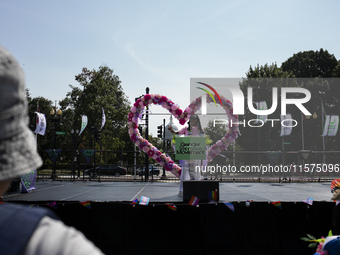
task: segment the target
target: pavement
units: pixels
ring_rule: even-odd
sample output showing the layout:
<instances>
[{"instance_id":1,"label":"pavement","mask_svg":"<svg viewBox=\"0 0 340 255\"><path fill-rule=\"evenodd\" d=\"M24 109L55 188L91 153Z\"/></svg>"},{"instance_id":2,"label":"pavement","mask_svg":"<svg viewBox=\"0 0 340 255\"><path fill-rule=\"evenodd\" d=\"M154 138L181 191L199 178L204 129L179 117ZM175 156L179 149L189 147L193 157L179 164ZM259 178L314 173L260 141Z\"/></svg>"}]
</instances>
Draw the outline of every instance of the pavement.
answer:
<instances>
[{"instance_id":1,"label":"pavement","mask_svg":"<svg viewBox=\"0 0 340 255\"><path fill-rule=\"evenodd\" d=\"M132 201L136 199L140 200L141 196L145 196L150 198L150 202L182 202L183 198L177 196L179 189L179 183L143 182L84 182L78 181L74 182L62 181L54 181L49 180L45 181L40 181L35 183L36 190L34 190L29 193L20 193L20 191L9 192L4 195L4 201L82 201L115 202L121 202ZM250 200L263 202L264 201L299 202L311 197L315 201L326 201L331 202L330 182L312 182L290 183L259 183L251 182L249 183L219 183L219 193L220 201L245 201Z\"/></svg>"}]
</instances>

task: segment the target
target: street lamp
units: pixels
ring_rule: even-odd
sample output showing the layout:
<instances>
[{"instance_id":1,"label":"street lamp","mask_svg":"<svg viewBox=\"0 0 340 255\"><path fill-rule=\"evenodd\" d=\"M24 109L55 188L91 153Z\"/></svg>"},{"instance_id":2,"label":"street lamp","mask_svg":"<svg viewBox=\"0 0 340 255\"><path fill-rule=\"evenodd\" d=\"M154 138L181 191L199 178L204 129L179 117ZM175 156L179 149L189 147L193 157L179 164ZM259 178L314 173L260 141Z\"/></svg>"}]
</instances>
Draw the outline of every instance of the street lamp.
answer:
<instances>
[{"instance_id":1,"label":"street lamp","mask_svg":"<svg viewBox=\"0 0 340 255\"><path fill-rule=\"evenodd\" d=\"M74 160L72 162L72 169L73 181L75 177L75 172L74 165L76 161L77 163L77 156L75 155L77 148L77 137L79 132L78 128L75 132L74 129L71 130L73 145L73 158ZM78 178L80 177L79 174L80 176L79 167L78 169Z\"/></svg>"},{"instance_id":2,"label":"street lamp","mask_svg":"<svg viewBox=\"0 0 340 255\"><path fill-rule=\"evenodd\" d=\"M318 116L315 111L313 114L314 115L306 115L306 119L310 119L311 116L312 116L312 117L314 120L318 118ZM313 142L315 142L315 136L313 136L314 138L313 137ZM314 148L313 143L311 147L313 151L313 146ZM303 145L302 150L304 150L305 149ZM311 155L313 156L312 153Z\"/></svg>"},{"instance_id":3,"label":"street lamp","mask_svg":"<svg viewBox=\"0 0 340 255\"><path fill-rule=\"evenodd\" d=\"M60 121L60 118L62 114L62 110L61 112L60 108L57 112L52 108L50 112L51 118L51 122L54 123L54 145L53 147L55 152L56 146L56 140L57 130L56 132L57 122L59 125ZM51 177L53 181L56 177L56 163L54 159L53 166L53 171ZM56 110L56 105L55 108Z\"/></svg>"},{"instance_id":4,"label":"street lamp","mask_svg":"<svg viewBox=\"0 0 340 255\"><path fill-rule=\"evenodd\" d=\"M317 115L315 111L314 114L312 116L313 119L316 119L317 117ZM310 115L306 115L306 118L309 119L310 119Z\"/></svg>"}]
</instances>

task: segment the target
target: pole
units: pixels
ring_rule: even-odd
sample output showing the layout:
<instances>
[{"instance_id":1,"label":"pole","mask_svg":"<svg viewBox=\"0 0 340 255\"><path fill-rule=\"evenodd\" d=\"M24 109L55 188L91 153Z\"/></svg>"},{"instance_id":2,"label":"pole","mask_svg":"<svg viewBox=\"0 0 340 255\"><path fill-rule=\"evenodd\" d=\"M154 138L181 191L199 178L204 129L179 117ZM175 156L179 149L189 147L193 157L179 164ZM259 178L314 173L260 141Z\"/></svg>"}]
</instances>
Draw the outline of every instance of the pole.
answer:
<instances>
[{"instance_id":1,"label":"pole","mask_svg":"<svg viewBox=\"0 0 340 255\"><path fill-rule=\"evenodd\" d=\"M305 147L304 146L304 121L302 113L303 114L301 111L301 125L302 131L301 129L302 139L302 149L303 151ZM304 166L305 162L304 163L304 158L302 158L302 166Z\"/></svg>"},{"instance_id":2,"label":"pole","mask_svg":"<svg viewBox=\"0 0 340 255\"><path fill-rule=\"evenodd\" d=\"M282 158L282 164L284 167L285 161L285 155L284 140L285 134L283 134L282 141L282 149L283 153Z\"/></svg>"},{"instance_id":3,"label":"pole","mask_svg":"<svg viewBox=\"0 0 340 255\"><path fill-rule=\"evenodd\" d=\"M323 133L324 121L324 117L325 113L323 105L323 102L321 98L321 102L322 116L322 131ZM323 142L323 163L325 163L325 136L322 136Z\"/></svg>"},{"instance_id":4,"label":"pole","mask_svg":"<svg viewBox=\"0 0 340 255\"><path fill-rule=\"evenodd\" d=\"M36 132L36 145L37 151L39 151L38 148L38 135ZM39 112L39 98L37 101L37 112ZM38 118L36 114L36 124L37 122L37 118ZM37 169L36 170L37 172Z\"/></svg>"},{"instance_id":5,"label":"pole","mask_svg":"<svg viewBox=\"0 0 340 255\"><path fill-rule=\"evenodd\" d=\"M234 140L233 147L233 166L235 167L236 162L235 159L235 142ZM235 171L234 173L234 178L233 179L235 184Z\"/></svg>"},{"instance_id":6,"label":"pole","mask_svg":"<svg viewBox=\"0 0 340 255\"><path fill-rule=\"evenodd\" d=\"M56 145L56 122L54 118L54 140L53 149L54 147L53 151L55 155ZM53 167L52 180L56 179L55 178L56 170L56 158L54 158Z\"/></svg>"},{"instance_id":7,"label":"pole","mask_svg":"<svg viewBox=\"0 0 340 255\"><path fill-rule=\"evenodd\" d=\"M261 163L261 148L260 150L261 146L260 148L261 144L260 133L260 128L258 128L259 132L258 131L259 139L259 143L258 141L259 147L259 166Z\"/></svg>"},{"instance_id":8,"label":"pole","mask_svg":"<svg viewBox=\"0 0 340 255\"><path fill-rule=\"evenodd\" d=\"M93 145L94 147L93 146L94 154L94 161L93 165L94 164L93 168L95 169L96 167L96 125L94 130L93 128L94 133L93 131L94 136L93 137ZM98 181L101 182L100 177L100 169L99 167Z\"/></svg>"},{"instance_id":9,"label":"pole","mask_svg":"<svg viewBox=\"0 0 340 255\"><path fill-rule=\"evenodd\" d=\"M137 165L136 156L136 146L134 143L134 182L136 182L136 163Z\"/></svg>"},{"instance_id":10,"label":"pole","mask_svg":"<svg viewBox=\"0 0 340 255\"><path fill-rule=\"evenodd\" d=\"M102 156L102 137L101 135L100 144L100 155L99 164L101 164ZM100 178L100 177L99 176L99 178Z\"/></svg>"},{"instance_id":11,"label":"pole","mask_svg":"<svg viewBox=\"0 0 340 255\"><path fill-rule=\"evenodd\" d=\"M37 151L38 149L38 136L36 132L36 141ZM37 112L39 112L39 98L37 101ZM36 114L36 124L37 122L37 118L38 118Z\"/></svg>"},{"instance_id":12,"label":"pole","mask_svg":"<svg viewBox=\"0 0 340 255\"><path fill-rule=\"evenodd\" d=\"M145 123L146 127L145 132L145 139L147 140L149 139L148 134L149 136L149 131L148 124L149 126L148 120L149 122L149 115L148 117L149 112L149 108L147 104L146 109L146 118ZM148 156L149 155L145 154L145 182L147 182L149 178L149 167L148 169L149 161ZM149 89L147 86L146 90L146 94L149 94Z\"/></svg>"},{"instance_id":13,"label":"pole","mask_svg":"<svg viewBox=\"0 0 340 255\"><path fill-rule=\"evenodd\" d=\"M73 151L72 155L73 153L72 166L72 180L75 181L75 165L74 167L75 161L75 136L73 128L71 132L72 138Z\"/></svg>"},{"instance_id":14,"label":"pole","mask_svg":"<svg viewBox=\"0 0 340 255\"><path fill-rule=\"evenodd\" d=\"M165 152L165 119L163 119L163 152ZM163 168L163 176L162 174L163 179L166 177L164 165Z\"/></svg>"},{"instance_id":15,"label":"pole","mask_svg":"<svg viewBox=\"0 0 340 255\"><path fill-rule=\"evenodd\" d=\"M52 120L54 123L54 144L53 149L54 147L54 152L55 154L56 146L56 99L55 101L55 112L53 116L52 117L53 119ZM55 178L56 170L56 159L54 159L53 166L52 180L56 179Z\"/></svg>"},{"instance_id":16,"label":"pole","mask_svg":"<svg viewBox=\"0 0 340 255\"><path fill-rule=\"evenodd\" d=\"M302 113L303 114L301 111L301 125L302 131L301 129L302 139L302 150L304 150L304 124L303 121L304 123L303 117Z\"/></svg>"}]
</instances>

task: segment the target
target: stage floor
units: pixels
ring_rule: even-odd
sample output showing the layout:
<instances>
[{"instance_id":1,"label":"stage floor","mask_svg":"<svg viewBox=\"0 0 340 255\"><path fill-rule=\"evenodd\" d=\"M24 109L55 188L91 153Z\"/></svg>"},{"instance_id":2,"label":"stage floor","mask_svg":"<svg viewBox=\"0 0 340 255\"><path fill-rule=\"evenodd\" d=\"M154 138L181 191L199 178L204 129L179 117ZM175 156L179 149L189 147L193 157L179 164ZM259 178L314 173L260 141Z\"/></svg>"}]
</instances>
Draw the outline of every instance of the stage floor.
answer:
<instances>
[{"instance_id":1,"label":"stage floor","mask_svg":"<svg viewBox=\"0 0 340 255\"><path fill-rule=\"evenodd\" d=\"M140 200L141 196L145 196L150 198L150 202L182 202L183 198L177 196L179 189L179 183L164 183L156 182L152 183L130 182L82 182L78 181L74 182L62 182L49 180L42 182L36 182L35 186L37 189L29 193L20 193L19 190L14 192L9 192L4 195L4 201L87 201L110 202L121 202L132 201L136 199ZM220 195L220 201L245 201L249 200L258 201L277 201L296 202L304 200L310 197L315 201L331 201L330 182L323 182L317 183L308 182L304 183L219 183Z\"/></svg>"}]
</instances>

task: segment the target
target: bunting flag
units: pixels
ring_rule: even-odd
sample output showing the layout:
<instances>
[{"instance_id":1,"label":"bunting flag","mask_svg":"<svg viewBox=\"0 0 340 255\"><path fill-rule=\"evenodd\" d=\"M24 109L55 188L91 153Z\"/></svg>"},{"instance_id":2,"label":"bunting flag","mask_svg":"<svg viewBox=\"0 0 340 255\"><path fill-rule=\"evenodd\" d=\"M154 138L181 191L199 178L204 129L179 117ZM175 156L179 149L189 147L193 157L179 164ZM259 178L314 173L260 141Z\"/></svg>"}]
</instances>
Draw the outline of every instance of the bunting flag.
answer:
<instances>
[{"instance_id":1,"label":"bunting flag","mask_svg":"<svg viewBox=\"0 0 340 255\"><path fill-rule=\"evenodd\" d=\"M166 203L165 205L170 209L174 211L178 210L177 209L176 205L175 205L172 203Z\"/></svg>"},{"instance_id":2,"label":"bunting flag","mask_svg":"<svg viewBox=\"0 0 340 255\"><path fill-rule=\"evenodd\" d=\"M208 198L209 202L211 200L217 201L217 191L209 191L208 194Z\"/></svg>"},{"instance_id":3,"label":"bunting flag","mask_svg":"<svg viewBox=\"0 0 340 255\"><path fill-rule=\"evenodd\" d=\"M282 154L281 151L277 152L273 151L275 152L273 152L270 151L266 153L266 155L271 165L275 165L274 164L276 161L281 155Z\"/></svg>"},{"instance_id":4,"label":"bunting flag","mask_svg":"<svg viewBox=\"0 0 340 255\"><path fill-rule=\"evenodd\" d=\"M53 162L54 164L55 162L57 157L62 150L58 149L48 149L50 150L46 150L48 154Z\"/></svg>"},{"instance_id":5,"label":"bunting flag","mask_svg":"<svg viewBox=\"0 0 340 255\"><path fill-rule=\"evenodd\" d=\"M200 199L194 196L193 195L188 204L193 206L197 206L199 202Z\"/></svg>"},{"instance_id":6,"label":"bunting flag","mask_svg":"<svg viewBox=\"0 0 340 255\"><path fill-rule=\"evenodd\" d=\"M340 179L334 179L331 183L331 191L333 194L336 189L340 189Z\"/></svg>"},{"instance_id":7,"label":"bunting flag","mask_svg":"<svg viewBox=\"0 0 340 255\"><path fill-rule=\"evenodd\" d=\"M85 158L88 164L90 162L91 158L94 154L94 150L88 149L84 149L86 150L81 150L81 152Z\"/></svg>"},{"instance_id":8,"label":"bunting flag","mask_svg":"<svg viewBox=\"0 0 340 255\"><path fill-rule=\"evenodd\" d=\"M268 104L264 101L260 101L262 102L255 102L255 104L258 110L268 110L267 105ZM260 122L260 120L264 122L262 123L266 123L267 121L267 115L257 115L257 118L256 123L259 122Z\"/></svg>"},{"instance_id":9,"label":"bunting flag","mask_svg":"<svg viewBox=\"0 0 340 255\"><path fill-rule=\"evenodd\" d=\"M81 130L79 134L80 137L80 135L85 129L87 125L88 121L88 119L86 115L82 115L82 119Z\"/></svg>"},{"instance_id":10,"label":"bunting flag","mask_svg":"<svg viewBox=\"0 0 340 255\"><path fill-rule=\"evenodd\" d=\"M311 198L309 198L303 201L300 202L303 202L307 204L312 205L313 203L313 199Z\"/></svg>"},{"instance_id":11,"label":"bunting flag","mask_svg":"<svg viewBox=\"0 0 340 255\"><path fill-rule=\"evenodd\" d=\"M45 114L37 112L34 112L37 114L37 118L36 129L34 132L34 133L39 134L44 136L46 131L46 119Z\"/></svg>"},{"instance_id":12,"label":"bunting flag","mask_svg":"<svg viewBox=\"0 0 340 255\"><path fill-rule=\"evenodd\" d=\"M143 196L141 196L141 199L139 203L140 205L144 205L147 206L149 204L150 198Z\"/></svg>"},{"instance_id":13,"label":"bunting flag","mask_svg":"<svg viewBox=\"0 0 340 255\"><path fill-rule=\"evenodd\" d=\"M90 201L83 201L85 202L81 202L79 203L88 209L91 209L91 205Z\"/></svg>"},{"instance_id":14,"label":"bunting flag","mask_svg":"<svg viewBox=\"0 0 340 255\"><path fill-rule=\"evenodd\" d=\"M224 201L223 203L232 211L234 212L235 210L234 209L234 205L230 202Z\"/></svg>"},{"instance_id":15,"label":"bunting flag","mask_svg":"<svg viewBox=\"0 0 340 255\"><path fill-rule=\"evenodd\" d=\"M324 127L322 136L335 136L337 133L339 125L339 116L337 115L325 115L326 118Z\"/></svg>"},{"instance_id":16,"label":"bunting flag","mask_svg":"<svg viewBox=\"0 0 340 255\"><path fill-rule=\"evenodd\" d=\"M102 108L102 121L101 130L102 130L105 124L106 120L105 111L104 113L104 108Z\"/></svg>"},{"instance_id":17,"label":"bunting flag","mask_svg":"<svg viewBox=\"0 0 340 255\"><path fill-rule=\"evenodd\" d=\"M24 193L29 193L31 191L37 189L34 186L37 172L35 170L27 174L25 174L20 176L21 182L21 192Z\"/></svg>"},{"instance_id":18,"label":"bunting flag","mask_svg":"<svg viewBox=\"0 0 340 255\"><path fill-rule=\"evenodd\" d=\"M47 207L48 206L54 209L58 209L58 207L55 201L54 201L50 203L47 203Z\"/></svg>"},{"instance_id":19,"label":"bunting flag","mask_svg":"<svg viewBox=\"0 0 340 255\"><path fill-rule=\"evenodd\" d=\"M285 115L281 115L281 132L280 136L289 136L291 134L292 130L293 123L292 122L292 117L289 113Z\"/></svg>"},{"instance_id":20,"label":"bunting flag","mask_svg":"<svg viewBox=\"0 0 340 255\"><path fill-rule=\"evenodd\" d=\"M139 202L138 199L134 199L136 200L132 201L131 205L139 204L137 203Z\"/></svg>"},{"instance_id":21,"label":"bunting flag","mask_svg":"<svg viewBox=\"0 0 340 255\"><path fill-rule=\"evenodd\" d=\"M280 201L274 201L276 202L271 202L271 204L272 204L279 209L282 210L282 206Z\"/></svg>"}]
</instances>

